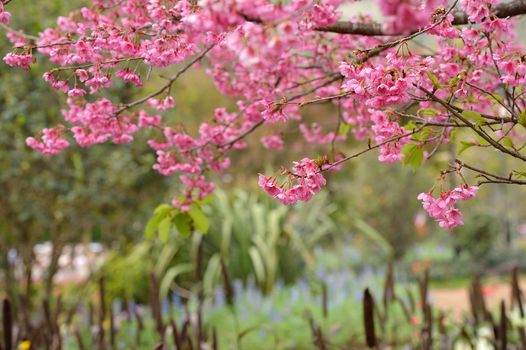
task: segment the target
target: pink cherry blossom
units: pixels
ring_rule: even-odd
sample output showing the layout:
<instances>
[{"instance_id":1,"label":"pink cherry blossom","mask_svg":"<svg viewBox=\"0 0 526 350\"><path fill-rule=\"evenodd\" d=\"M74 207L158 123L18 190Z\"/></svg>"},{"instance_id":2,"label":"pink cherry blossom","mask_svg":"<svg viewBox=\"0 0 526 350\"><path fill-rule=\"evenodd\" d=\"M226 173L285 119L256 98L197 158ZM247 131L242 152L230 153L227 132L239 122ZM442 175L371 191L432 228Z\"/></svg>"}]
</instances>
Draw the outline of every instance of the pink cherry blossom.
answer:
<instances>
[{"instance_id":1,"label":"pink cherry blossom","mask_svg":"<svg viewBox=\"0 0 526 350\"><path fill-rule=\"evenodd\" d=\"M345 136L339 136L333 131L329 132L325 134L322 134L322 129L317 123L313 123L310 128L304 124L300 124L299 128L307 142L312 143L324 144L333 142L334 141L341 141L345 139Z\"/></svg>"},{"instance_id":2,"label":"pink cherry blossom","mask_svg":"<svg viewBox=\"0 0 526 350\"><path fill-rule=\"evenodd\" d=\"M157 100L159 99L152 98L148 100L148 106L160 111L165 111L175 106L175 101L172 96L168 96L162 100Z\"/></svg>"},{"instance_id":3,"label":"pink cherry blossom","mask_svg":"<svg viewBox=\"0 0 526 350\"><path fill-rule=\"evenodd\" d=\"M139 87L143 85L143 84L138 74L137 74L133 72L128 69L124 69L116 72L116 76L119 77L122 81L131 83Z\"/></svg>"},{"instance_id":4,"label":"pink cherry blossom","mask_svg":"<svg viewBox=\"0 0 526 350\"><path fill-rule=\"evenodd\" d=\"M80 88L76 87L75 88L68 91L68 96L73 97L78 97L83 96L86 92L86 91Z\"/></svg>"},{"instance_id":5,"label":"pink cherry blossom","mask_svg":"<svg viewBox=\"0 0 526 350\"><path fill-rule=\"evenodd\" d=\"M269 136L265 136L261 138L261 142L265 148L275 150L280 150L284 147L284 143L281 137L277 135L271 135Z\"/></svg>"},{"instance_id":6,"label":"pink cherry blossom","mask_svg":"<svg viewBox=\"0 0 526 350\"><path fill-rule=\"evenodd\" d=\"M4 24L8 24L10 20L11 14L10 12L5 11L4 4L3 2L0 2L0 23Z\"/></svg>"},{"instance_id":7,"label":"pink cherry blossom","mask_svg":"<svg viewBox=\"0 0 526 350\"><path fill-rule=\"evenodd\" d=\"M450 191L441 193L438 198L434 198L430 192L419 194L417 198L422 201L423 207L428 213L428 214L436 219L439 224L439 226L450 230L459 225L463 224L462 219L463 215L458 209L454 207L459 200L468 200L476 196L478 190L478 186L470 186L466 184Z\"/></svg>"},{"instance_id":8,"label":"pink cherry blossom","mask_svg":"<svg viewBox=\"0 0 526 350\"><path fill-rule=\"evenodd\" d=\"M320 191L322 186L326 185L326 181L321 173L321 169L316 161L305 157L301 161L293 163L293 167L289 175L288 186L278 186L276 183L277 179L268 178L263 175L259 175L259 184L268 194L282 203L288 205L294 204L300 201L308 201L312 198L314 194Z\"/></svg>"},{"instance_id":9,"label":"pink cherry blossom","mask_svg":"<svg viewBox=\"0 0 526 350\"><path fill-rule=\"evenodd\" d=\"M33 60L33 56L29 53L22 54L8 53L3 59L4 62L10 66L15 67L20 67L29 70L31 64Z\"/></svg>"},{"instance_id":10,"label":"pink cherry blossom","mask_svg":"<svg viewBox=\"0 0 526 350\"><path fill-rule=\"evenodd\" d=\"M148 127L156 127L160 125L161 123L161 116L159 115L150 115L146 112L144 111L140 111L139 114L138 126L141 128Z\"/></svg>"},{"instance_id":11,"label":"pink cherry blossom","mask_svg":"<svg viewBox=\"0 0 526 350\"><path fill-rule=\"evenodd\" d=\"M26 139L26 144L30 147L43 154L48 156L57 155L70 145L68 141L63 137L63 129L59 128L55 129L46 128L42 130L42 135L39 139L34 137L30 137Z\"/></svg>"}]
</instances>

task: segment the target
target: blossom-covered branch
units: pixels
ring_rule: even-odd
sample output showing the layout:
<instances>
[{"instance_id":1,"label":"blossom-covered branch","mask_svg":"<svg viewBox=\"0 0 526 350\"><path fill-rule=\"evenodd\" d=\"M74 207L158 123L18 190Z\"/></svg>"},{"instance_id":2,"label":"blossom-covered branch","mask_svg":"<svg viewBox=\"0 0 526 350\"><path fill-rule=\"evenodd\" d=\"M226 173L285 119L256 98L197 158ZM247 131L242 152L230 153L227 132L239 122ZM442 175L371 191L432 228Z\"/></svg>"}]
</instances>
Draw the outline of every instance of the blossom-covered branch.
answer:
<instances>
[{"instance_id":1,"label":"blossom-covered branch","mask_svg":"<svg viewBox=\"0 0 526 350\"><path fill-rule=\"evenodd\" d=\"M36 59L49 59L55 66L42 77L51 87L67 95L62 123L27 138L26 145L46 155L55 155L74 145L89 147L105 142L130 143L141 129L151 129L153 135L148 143L157 156L153 169L165 176L178 175L181 193L171 203L182 210L187 210L215 190L209 172L221 173L230 167L230 152L247 150L249 137L259 137L262 146L275 152L288 147L280 132L284 128L297 127L307 144L321 145L320 154L306 157L271 176L260 175L259 183L271 196L287 204L308 200L330 180L330 172L340 170L346 162L368 152L378 152L378 161L388 163L402 162L416 169L433 157L446 144L458 145L459 152L496 150L505 156L524 163L526 143L526 68L525 49L516 43L515 17L526 12L524 0L499 3L495 0L376 0L385 20L382 25L373 23L370 16L345 17L342 10L349 0L304 1L238 0L92 0L92 4L57 19L57 25L34 36L7 26L12 15L1 6L0 19L14 48L3 57L6 64L28 70ZM445 228L451 229L462 222L456 203L475 197L479 187L467 184L462 171L477 173L484 183L523 184L517 169L508 179L491 173L482 166L458 164L441 172L438 184L420 196L426 210ZM172 122L169 115L177 112L177 102L172 95L181 76L198 65L208 74L220 92L237 101L237 107L230 110L218 106L210 115L200 116L201 123L196 130ZM146 86L154 74L165 80L130 102L119 101L109 90L117 81L140 88ZM309 124L305 119L305 107L314 104L332 104L335 114L320 116ZM436 46L424 49L408 43L424 34L434 39ZM457 176L463 184L451 189L445 189L445 173ZM351 138L364 142L368 146L355 153L345 141ZM331 147L327 155L322 145Z\"/></svg>"}]
</instances>

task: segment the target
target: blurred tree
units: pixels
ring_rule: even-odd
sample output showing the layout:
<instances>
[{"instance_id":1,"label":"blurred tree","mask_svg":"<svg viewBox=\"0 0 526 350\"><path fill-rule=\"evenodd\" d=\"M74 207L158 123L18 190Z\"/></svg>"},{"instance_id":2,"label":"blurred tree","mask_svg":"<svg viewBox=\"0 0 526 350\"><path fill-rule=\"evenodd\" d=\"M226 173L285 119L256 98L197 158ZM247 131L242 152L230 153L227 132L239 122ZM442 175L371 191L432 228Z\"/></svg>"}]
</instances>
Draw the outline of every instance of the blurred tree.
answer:
<instances>
[{"instance_id":1,"label":"blurred tree","mask_svg":"<svg viewBox=\"0 0 526 350\"><path fill-rule=\"evenodd\" d=\"M454 245L457 253L466 252L477 266L478 265L480 269L484 269L484 263L489 256L497 241L499 234L504 227L504 225L500 225L497 219L487 214L475 214L470 217L464 226L460 227L454 234Z\"/></svg>"},{"instance_id":2,"label":"blurred tree","mask_svg":"<svg viewBox=\"0 0 526 350\"><path fill-rule=\"evenodd\" d=\"M418 239L415 228L415 216L421 208L418 202L414 200L422 188L426 188L426 175L424 171L415 173L406 167L399 165L381 166L375 165L376 161L373 157L364 157L360 163L356 163L352 171L352 179L343 178L339 175L328 184L333 192L333 197L337 204L345 209L340 219L350 221L348 225L352 225L352 215L360 218L377 230L393 248L392 254L395 259L401 258L404 254ZM343 185L349 181L351 186Z\"/></svg>"},{"instance_id":3,"label":"blurred tree","mask_svg":"<svg viewBox=\"0 0 526 350\"><path fill-rule=\"evenodd\" d=\"M26 137L37 132L43 126L57 120L60 113L61 98L40 77L48 67L36 65L30 72L9 71L9 79L4 79L0 85L0 218L0 265L3 277L3 285L13 301L17 301L16 295L21 292L23 304L19 305L30 309L34 292L33 283L34 245L43 241L51 241L53 245L51 260L45 281L45 298L52 298L53 279L58 267L58 259L64 246L70 243L98 240L110 248L115 242L142 237L144 218L168 190L168 181L150 170L155 158L144 141L118 148L111 145L104 145L88 152L77 147L51 160L30 150L23 141ZM78 3L56 0L41 4L13 3L14 7L23 7L24 16L17 16L13 25L35 33L49 24L49 20ZM124 88L120 87L118 96L125 100L133 97L135 91L130 87ZM6 76L8 67L0 64L0 76ZM13 264L14 254L21 263L16 272ZM0 41L1 47L9 47L7 41L3 37ZM15 280L21 273L23 281Z\"/></svg>"}]
</instances>

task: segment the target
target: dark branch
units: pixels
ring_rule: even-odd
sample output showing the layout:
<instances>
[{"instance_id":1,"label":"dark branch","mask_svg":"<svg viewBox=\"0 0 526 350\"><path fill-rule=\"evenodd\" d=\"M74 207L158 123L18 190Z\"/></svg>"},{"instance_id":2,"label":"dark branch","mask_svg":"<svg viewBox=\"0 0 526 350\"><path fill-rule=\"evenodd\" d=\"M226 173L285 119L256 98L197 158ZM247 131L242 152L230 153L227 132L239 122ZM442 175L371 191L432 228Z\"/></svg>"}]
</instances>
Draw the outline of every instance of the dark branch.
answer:
<instances>
[{"instance_id":1,"label":"dark branch","mask_svg":"<svg viewBox=\"0 0 526 350\"><path fill-rule=\"evenodd\" d=\"M340 21L326 27L317 28L316 31L330 32L342 34L348 34L372 36L393 36L402 35L399 33L391 33L383 31L381 24L377 23L361 23L344 21ZM494 8L492 12L496 17L501 18L512 17L526 14L526 0L515 0L507 3L501 3ZM462 11L455 11L453 14L454 18L452 22L453 25L464 25L470 23L467 14Z\"/></svg>"},{"instance_id":2,"label":"dark branch","mask_svg":"<svg viewBox=\"0 0 526 350\"><path fill-rule=\"evenodd\" d=\"M346 22L340 21L326 27L316 28L317 31L338 33L341 34L349 34L371 36L395 36L398 34L390 34L383 31L381 24L377 23L366 23Z\"/></svg>"},{"instance_id":3,"label":"dark branch","mask_svg":"<svg viewBox=\"0 0 526 350\"><path fill-rule=\"evenodd\" d=\"M503 3L498 4L492 11L497 18L501 18L512 17L526 14L526 0L514 0L514 1ZM454 15L453 25L460 25L469 24L467 14L461 11L457 11Z\"/></svg>"},{"instance_id":4,"label":"dark branch","mask_svg":"<svg viewBox=\"0 0 526 350\"><path fill-rule=\"evenodd\" d=\"M505 177L490 173L487 171L469 165L458 159L454 161L459 165L459 169L466 168L474 172L478 173L487 180L479 182L479 184L488 183L514 184L519 185L526 185L526 181L524 180L516 179L512 178L512 173L507 177Z\"/></svg>"}]
</instances>

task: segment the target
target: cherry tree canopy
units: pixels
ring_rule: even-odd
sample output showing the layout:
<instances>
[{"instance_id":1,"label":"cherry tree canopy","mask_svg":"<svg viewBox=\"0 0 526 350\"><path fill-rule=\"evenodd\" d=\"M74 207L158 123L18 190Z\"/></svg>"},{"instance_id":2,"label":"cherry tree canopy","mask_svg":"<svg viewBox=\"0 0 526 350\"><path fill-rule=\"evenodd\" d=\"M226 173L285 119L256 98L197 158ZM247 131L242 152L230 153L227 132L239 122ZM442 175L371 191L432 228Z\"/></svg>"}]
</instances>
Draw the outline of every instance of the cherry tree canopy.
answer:
<instances>
[{"instance_id":1,"label":"cherry tree canopy","mask_svg":"<svg viewBox=\"0 0 526 350\"><path fill-rule=\"evenodd\" d=\"M215 189L207 177L208 172L222 172L230 166L229 151L247 148L245 139L264 124L287 123L298 125L307 143L332 144L332 153L316 158L306 157L272 176L259 175L259 185L271 196L285 204L307 201L326 184L325 173L340 170L345 162L371 151L378 152L378 161L390 163L402 161L416 167L433 156L441 144L461 143L460 151L469 147L495 151L522 161L526 160L523 150L526 145L526 101L523 87L526 80L526 53L523 47L515 43L517 18L526 12L526 0L501 3L491 0L375 0L384 18L384 23L375 23L370 16L345 17L343 9L354 1L338 0L198 0L92 0L92 5L58 18L56 26L33 36L9 27L8 0L0 2L0 20L15 48L3 58L7 65L29 69L36 56L45 56L57 66L42 76L51 86L67 95L67 104L62 111L64 123L44 129L40 134L25 140L28 146L46 155L56 155L74 142L83 148L106 142L129 143L142 128L154 128L158 134L147 143L158 154L154 169L165 176L177 174L184 187L182 195L173 199L172 205L187 212ZM216 109L213 115L206 117L196 133L188 132L184 125L173 126L163 121L163 113L177 105L171 94L178 79L193 66L203 64L220 92L237 100L237 110ZM463 185L445 191L441 185L419 196L426 210L445 228L450 229L462 223L462 215L454 204L474 197L481 183L526 184L520 171L512 171L507 175L494 174L457 159L440 173L439 184L447 174L457 174ZM113 100L107 90L118 80L141 87L155 70L177 64L178 73L164 78L164 85L129 104ZM324 130L319 124L302 122L302 106L319 103L337 104L338 114L319 117L333 122L333 130ZM412 53L409 44L421 35L433 36L437 47ZM363 150L353 154L342 154L337 147L349 137L365 141ZM260 140L268 150L286 147L279 134L270 133ZM478 184L467 185L462 175L465 170L480 175ZM454 131L467 130L460 140Z\"/></svg>"}]
</instances>

